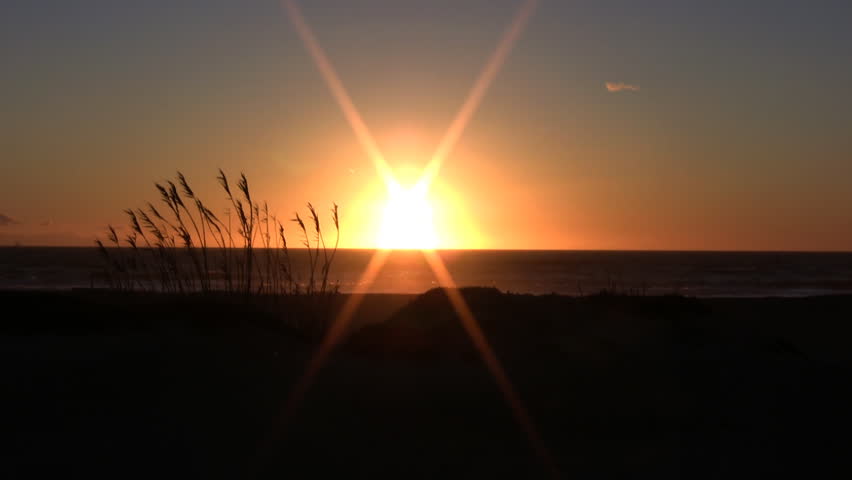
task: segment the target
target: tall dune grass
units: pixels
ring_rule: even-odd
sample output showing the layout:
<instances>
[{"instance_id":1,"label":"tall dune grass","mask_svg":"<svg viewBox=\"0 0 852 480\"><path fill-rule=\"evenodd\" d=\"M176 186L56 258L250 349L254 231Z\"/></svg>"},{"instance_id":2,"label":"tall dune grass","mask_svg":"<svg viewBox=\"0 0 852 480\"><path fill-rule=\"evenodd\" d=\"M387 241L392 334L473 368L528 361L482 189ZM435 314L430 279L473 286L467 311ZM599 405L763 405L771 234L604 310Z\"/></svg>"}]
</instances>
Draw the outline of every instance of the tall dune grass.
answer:
<instances>
[{"instance_id":1,"label":"tall dune grass","mask_svg":"<svg viewBox=\"0 0 852 480\"><path fill-rule=\"evenodd\" d=\"M176 182L155 183L163 209L148 201L144 208L126 209L129 232L123 240L112 225L107 226L107 242L95 240L104 262L104 278L109 288L124 291L143 291L177 293L216 292L251 295L326 295L338 292L339 286L329 281L330 271L338 248L340 236L338 204L332 204L331 216L335 237L333 246L327 246L320 216L312 204L308 203L307 224L297 211L292 221L302 235L302 242L308 253L308 261L303 276L294 270L284 224L270 210L266 202L259 203L252 197L247 177L241 174L234 188L225 173L220 169L217 178L230 206L219 217L204 204L181 172L177 172Z\"/></svg>"}]
</instances>

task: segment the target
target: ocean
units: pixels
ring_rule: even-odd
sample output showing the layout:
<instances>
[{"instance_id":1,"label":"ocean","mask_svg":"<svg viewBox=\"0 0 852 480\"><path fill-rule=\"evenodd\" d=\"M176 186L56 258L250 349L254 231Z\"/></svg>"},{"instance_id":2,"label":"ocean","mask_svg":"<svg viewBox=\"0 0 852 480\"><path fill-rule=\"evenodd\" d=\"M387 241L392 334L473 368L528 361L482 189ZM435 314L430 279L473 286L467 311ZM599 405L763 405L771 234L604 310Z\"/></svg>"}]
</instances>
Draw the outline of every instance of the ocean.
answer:
<instances>
[{"instance_id":1,"label":"ocean","mask_svg":"<svg viewBox=\"0 0 852 480\"><path fill-rule=\"evenodd\" d=\"M725 297L804 296L852 293L852 253L606 251L470 251L456 250L438 252L458 286L493 286L503 291L517 293L583 295L610 289L628 293L653 295L677 293L697 297ZM1 247L0 252L0 290L62 290L104 286L98 275L103 269L103 261L95 248ZM420 293L440 285L419 251L393 251L368 291L375 293ZM342 292L353 291L373 254L373 250L339 250L331 270L330 279L339 284ZM294 270L306 277L307 257L305 250L296 250L291 252Z\"/></svg>"}]
</instances>

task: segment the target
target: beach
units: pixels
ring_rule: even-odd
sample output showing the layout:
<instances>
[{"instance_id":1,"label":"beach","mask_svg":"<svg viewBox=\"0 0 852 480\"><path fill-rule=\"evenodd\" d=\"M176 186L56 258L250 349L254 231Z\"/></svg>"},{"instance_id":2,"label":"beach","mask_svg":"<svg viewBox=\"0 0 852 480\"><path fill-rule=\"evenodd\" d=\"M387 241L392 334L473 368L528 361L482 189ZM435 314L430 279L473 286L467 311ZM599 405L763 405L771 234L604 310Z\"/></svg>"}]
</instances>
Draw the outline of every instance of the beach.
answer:
<instances>
[{"instance_id":1,"label":"beach","mask_svg":"<svg viewBox=\"0 0 852 480\"><path fill-rule=\"evenodd\" d=\"M5 1L0 9L3 64L0 148L0 478L362 479L852 479L852 89L852 2L683 2L491 0L467 1Z\"/></svg>"},{"instance_id":2,"label":"beach","mask_svg":"<svg viewBox=\"0 0 852 480\"><path fill-rule=\"evenodd\" d=\"M308 324L330 322L347 295L312 304L290 299L245 300L233 298L90 292L0 292L6 311L0 338L4 384L2 423L8 442L1 455L7 478L61 474L97 478L166 476L204 478L338 476L392 478L474 477L561 478L647 477L680 478L831 477L848 470L852 353L848 347L852 297L698 299L686 297L599 294L581 297L507 294L486 287L461 291L534 424L549 461L532 445L441 289L418 295L366 295L346 336L321 367L298 407L287 413L287 400L326 331Z\"/></svg>"}]
</instances>

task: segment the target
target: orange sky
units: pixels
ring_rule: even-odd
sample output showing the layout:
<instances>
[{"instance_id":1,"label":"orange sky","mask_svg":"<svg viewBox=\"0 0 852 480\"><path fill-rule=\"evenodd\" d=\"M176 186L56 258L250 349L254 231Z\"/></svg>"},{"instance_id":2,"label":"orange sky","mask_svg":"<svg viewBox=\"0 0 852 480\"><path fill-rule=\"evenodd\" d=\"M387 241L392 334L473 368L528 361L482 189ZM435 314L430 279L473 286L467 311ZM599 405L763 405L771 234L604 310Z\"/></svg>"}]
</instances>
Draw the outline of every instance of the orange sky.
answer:
<instances>
[{"instance_id":1,"label":"orange sky","mask_svg":"<svg viewBox=\"0 0 852 480\"><path fill-rule=\"evenodd\" d=\"M428 192L439 248L753 250L852 250L852 122L851 68L852 34L839 20L847 11L802 10L787 2L770 12L748 1L667 9L653 1L641 8L627 1L610 11L593 3L542 2L479 103ZM105 5L98 11L56 3L56 16L23 7L4 16L10 67L0 86L5 108L0 131L0 245L90 245L107 223L124 224L122 209L158 200L153 184L183 171L206 201L222 209L226 203L214 180L218 169L247 174L256 198L265 198L280 216L288 218L310 200L325 213L332 202L340 203L344 247L375 247L387 198L385 185L281 7L223 4L185 11L154 1L131 14ZM517 11L520 1L473 1L458 9L450 2L419 3L368 1L363 4L326 0L304 4L303 11L390 168L401 177L414 177L426 166ZM744 21L752 9L764 16L761 23Z\"/></svg>"}]
</instances>

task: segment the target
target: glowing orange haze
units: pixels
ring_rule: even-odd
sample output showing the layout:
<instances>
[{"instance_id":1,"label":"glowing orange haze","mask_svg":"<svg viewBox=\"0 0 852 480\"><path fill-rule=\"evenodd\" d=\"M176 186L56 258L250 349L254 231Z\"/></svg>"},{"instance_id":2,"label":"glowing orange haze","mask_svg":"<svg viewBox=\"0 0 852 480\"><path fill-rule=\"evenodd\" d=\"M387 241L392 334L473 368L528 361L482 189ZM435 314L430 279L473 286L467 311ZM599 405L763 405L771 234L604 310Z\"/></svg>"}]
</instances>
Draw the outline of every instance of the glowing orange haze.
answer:
<instances>
[{"instance_id":1,"label":"glowing orange haze","mask_svg":"<svg viewBox=\"0 0 852 480\"><path fill-rule=\"evenodd\" d=\"M175 43L153 41L163 18L127 18L142 37L124 37L111 26L100 30L85 22L108 16L80 15L80 24L60 24L81 34L51 42L29 41L35 29L22 22L16 44L25 50L8 73L14 88L0 149L4 161L0 170L0 245L90 245L106 224L125 225L122 209L158 199L152 184L183 170L205 202L218 212L227 205L214 180L217 168L247 173L255 198L265 200L285 220L310 200L324 212L334 201L341 205L342 247L427 245L441 248L743 250L852 250L852 168L848 113L852 96L812 85L842 84L852 71L841 61L850 42L833 41L820 51L789 48L772 60L763 47L773 42L737 43L732 51L712 23L694 36L648 24L640 36L602 9L598 18L567 2L541 2L538 14L528 19L530 2L489 2L450 14L435 1L424 24L418 14L350 7L332 13L305 1L303 26L293 14L274 18L261 10L226 42L223 31L189 23L175 30ZM389 178L412 187L425 171L434 174L424 198L404 194L389 206ZM98 42L117 48L95 49L84 41L99 32ZM788 29L777 28L778 45L789 39ZM631 63L622 61L635 43ZM835 34L850 35L845 24Z\"/></svg>"},{"instance_id":2,"label":"glowing orange haze","mask_svg":"<svg viewBox=\"0 0 852 480\"><path fill-rule=\"evenodd\" d=\"M364 244L385 249L412 248L424 249L447 248L454 244L474 249L477 241L474 231L465 232L452 243L446 233L459 231L461 227L471 225L467 220L444 223L439 234L434 223L436 209L440 218L450 220L450 212L462 212L459 202L446 201L452 198L451 192L436 195L432 188L438 179L441 168L479 107L490 86L525 27L536 7L536 0L524 0L521 4L477 78L467 96L438 143L427 164L413 173L394 171L387 161L333 66L295 1L284 0L283 4L294 27L312 58L318 70L365 152L372 162L385 188L386 197L381 214L381 221L376 238Z\"/></svg>"}]
</instances>

